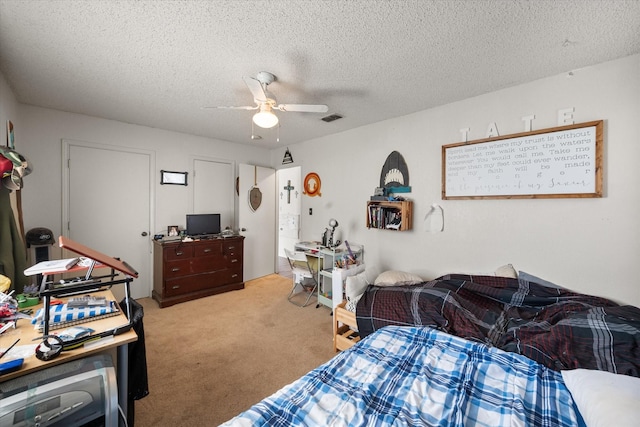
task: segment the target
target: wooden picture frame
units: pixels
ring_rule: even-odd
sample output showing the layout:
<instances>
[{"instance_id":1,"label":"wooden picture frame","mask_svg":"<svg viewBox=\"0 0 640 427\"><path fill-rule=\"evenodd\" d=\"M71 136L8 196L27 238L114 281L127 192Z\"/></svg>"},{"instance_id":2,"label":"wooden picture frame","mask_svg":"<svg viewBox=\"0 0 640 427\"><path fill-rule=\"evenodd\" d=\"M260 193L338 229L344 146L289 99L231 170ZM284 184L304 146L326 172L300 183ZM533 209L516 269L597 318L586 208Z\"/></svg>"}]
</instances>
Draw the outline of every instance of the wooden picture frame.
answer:
<instances>
[{"instance_id":1,"label":"wooden picture frame","mask_svg":"<svg viewBox=\"0 0 640 427\"><path fill-rule=\"evenodd\" d=\"M603 177L603 120L576 124L447 145L442 146L442 200L463 199L562 198L593 198L602 197Z\"/></svg>"}]
</instances>

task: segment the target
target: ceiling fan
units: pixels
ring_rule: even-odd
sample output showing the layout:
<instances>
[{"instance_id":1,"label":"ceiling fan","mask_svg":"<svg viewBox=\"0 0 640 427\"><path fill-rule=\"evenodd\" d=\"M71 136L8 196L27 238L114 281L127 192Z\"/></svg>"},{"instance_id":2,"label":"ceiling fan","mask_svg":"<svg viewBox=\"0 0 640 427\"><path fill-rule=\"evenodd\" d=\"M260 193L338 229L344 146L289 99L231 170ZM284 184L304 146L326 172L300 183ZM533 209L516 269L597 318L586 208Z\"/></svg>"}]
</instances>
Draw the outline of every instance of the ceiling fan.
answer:
<instances>
[{"instance_id":1,"label":"ceiling fan","mask_svg":"<svg viewBox=\"0 0 640 427\"><path fill-rule=\"evenodd\" d=\"M268 85L276 80L276 76L268 72L263 71L258 73L256 77L243 76L244 81L254 98L255 106L240 106L236 107L232 106L204 107L202 108L230 109L249 110L259 110L253 117L253 122L258 126L264 128L272 128L278 124L278 117L273 113L273 109L285 112L301 112L324 113L328 111L328 105L296 104L278 104L275 97L267 89Z\"/></svg>"}]
</instances>

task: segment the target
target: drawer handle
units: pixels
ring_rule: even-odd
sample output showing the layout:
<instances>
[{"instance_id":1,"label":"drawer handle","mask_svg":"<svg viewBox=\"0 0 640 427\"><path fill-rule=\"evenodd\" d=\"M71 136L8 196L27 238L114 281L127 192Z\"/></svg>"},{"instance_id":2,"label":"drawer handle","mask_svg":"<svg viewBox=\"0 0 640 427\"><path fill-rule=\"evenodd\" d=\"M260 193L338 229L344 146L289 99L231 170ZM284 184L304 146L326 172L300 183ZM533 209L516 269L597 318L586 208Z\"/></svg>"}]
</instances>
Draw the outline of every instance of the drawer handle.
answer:
<instances>
[{"instance_id":1,"label":"drawer handle","mask_svg":"<svg viewBox=\"0 0 640 427\"><path fill-rule=\"evenodd\" d=\"M171 287L173 288L171 289L175 289L173 290L178 289L181 287L179 285L175 285Z\"/></svg>"},{"instance_id":2,"label":"drawer handle","mask_svg":"<svg viewBox=\"0 0 640 427\"><path fill-rule=\"evenodd\" d=\"M182 256L183 254L183 252L181 251L177 251L176 254L176 256Z\"/></svg>"},{"instance_id":3,"label":"drawer handle","mask_svg":"<svg viewBox=\"0 0 640 427\"><path fill-rule=\"evenodd\" d=\"M230 246L227 248L231 250L235 249L235 246Z\"/></svg>"},{"instance_id":4,"label":"drawer handle","mask_svg":"<svg viewBox=\"0 0 640 427\"><path fill-rule=\"evenodd\" d=\"M238 274L234 274L230 277L234 278L238 277Z\"/></svg>"},{"instance_id":5,"label":"drawer handle","mask_svg":"<svg viewBox=\"0 0 640 427\"><path fill-rule=\"evenodd\" d=\"M208 248L203 251L206 253L211 252L211 249Z\"/></svg>"},{"instance_id":6,"label":"drawer handle","mask_svg":"<svg viewBox=\"0 0 640 427\"><path fill-rule=\"evenodd\" d=\"M173 267L172 272L176 272L180 271L180 268L174 268Z\"/></svg>"},{"instance_id":7,"label":"drawer handle","mask_svg":"<svg viewBox=\"0 0 640 427\"><path fill-rule=\"evenodd\" d=\"M232 259L231 262L234 263L239 261L236 259Z\"/></svg>"}]
</instances>

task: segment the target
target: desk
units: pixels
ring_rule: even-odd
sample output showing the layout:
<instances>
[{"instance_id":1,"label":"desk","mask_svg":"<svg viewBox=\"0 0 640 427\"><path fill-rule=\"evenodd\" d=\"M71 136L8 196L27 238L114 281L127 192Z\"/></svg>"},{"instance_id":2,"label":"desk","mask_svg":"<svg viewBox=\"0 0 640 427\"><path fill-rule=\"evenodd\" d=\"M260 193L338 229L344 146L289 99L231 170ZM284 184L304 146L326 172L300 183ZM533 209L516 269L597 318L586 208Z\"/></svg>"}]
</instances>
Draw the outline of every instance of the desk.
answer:
<instances>
[{"instance_id":1,"label":"desk","mask_svg":"<svg viewBox=\"0 0 640 427\"><path fill-rule=\"evenodd\" d=\"M318 303L317 308L322 304L334 310L343 300L343 285L346 277L364 271L363 256L363 245L355 245L352 251L357 259L357 265L347 265L346 268L340 268L336 265L344 265L340 261L349 254L348 249L342 247L330 248L322 246L319 242L297 242L294 249L298 251L303 251L309 256L318 258Z\"/></svg>"},{"instance_id":2,"label":"desk","mask_svg":"<svg viewBox=\"0 0 640 427\"><path fill-rule=\"evenodd\" d=\"M42 361L33 356L25 358L23 366L20 370L0 376L0 382L4 381L60 364L113 349L117 349L117 371L119 404L125 414L127 414L128 388L128 344L137 340L137 336L133 329L127 332L114 336L101 344L87 348L81 347L74 350L64 351L55 359L48 361ZM11 329L0 335L0 347L6 348L20 337L20 342L15 346L37 344L41 342L42 331L35 329L28 319L22 319L17 322L17 329ZM117 315L80 324L94 329L96 333L113 329L128 323L128 319L122 311ZM114 296L110 290L98 292L93 292L92 295L105 297L109 300L114 300ZM31 307L35 312L42 307L42 303ZM64 302L67 298L61 298Z\"/></svg>"}]
</instances>

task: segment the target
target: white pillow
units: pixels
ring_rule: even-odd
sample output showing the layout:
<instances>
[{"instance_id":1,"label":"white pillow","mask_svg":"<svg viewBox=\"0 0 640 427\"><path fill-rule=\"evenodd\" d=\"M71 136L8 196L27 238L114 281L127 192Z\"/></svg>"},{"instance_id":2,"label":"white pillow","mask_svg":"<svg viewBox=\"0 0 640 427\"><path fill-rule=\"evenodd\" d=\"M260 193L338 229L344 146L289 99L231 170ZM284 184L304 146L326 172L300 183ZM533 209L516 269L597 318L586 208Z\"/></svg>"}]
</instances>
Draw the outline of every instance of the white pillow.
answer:
<instances>
[{"instance_id":1,"label":"white pillow","mask_svg":"<svg viewBox=\"0 0 640 427\"><path fill-rule=\"evenodd\" d=\"M380 287L389 286L395 286L415 284L421 283L423 282L422 278L416 275L409 273L400 271L392 270L388 270L378 275L373 284Z\"/></svg>"},{"instance_id":2,"label":"white pillow","mask_svg":"<svg viewBox=\"0 0 640 427\"><path fill-rule=\"evenodd\" d=\"M523 280L529 282L533 282L543 286L552 288L565 289L565 288L561 286L538 277L520 270L518 277L519 280Z\"/></svg>"},{"instance_id":3,"label":"white pillow","mask_svg":"<svg viewBox=\"0 0 640 427\"><path fill-rule=\"evenodd\" d=\"M516 278L518 277L517 271L515 269L512 264L507 264L497 268L494 272L495 276L501 277Z\"/></svg>"},{"instance_id":4,"label":"white pillow","mask_svg":"<svg viewBox=\"0 0 640 427\"><path fill-rule=\"evenodd\" d=\"M366 272L362 272L352 276L347 276L345 283L345 294L347 302L345 308L350 311L355 312L357 303L369 284L366 276Z\"/></svg>"},{"instance_id":5,"label":"white pillow","mask_svg":"<svg viewBox=\"0 0 640 427\"><path fill-rule=\"evenodd\" d=\"M616 374L604 371L581 369L561 371L565 384L571 393L586 424L590 427L606 427L614 425L618 427L637 426L640 418L640 378Z\"/></svg>"}]
</instances>

